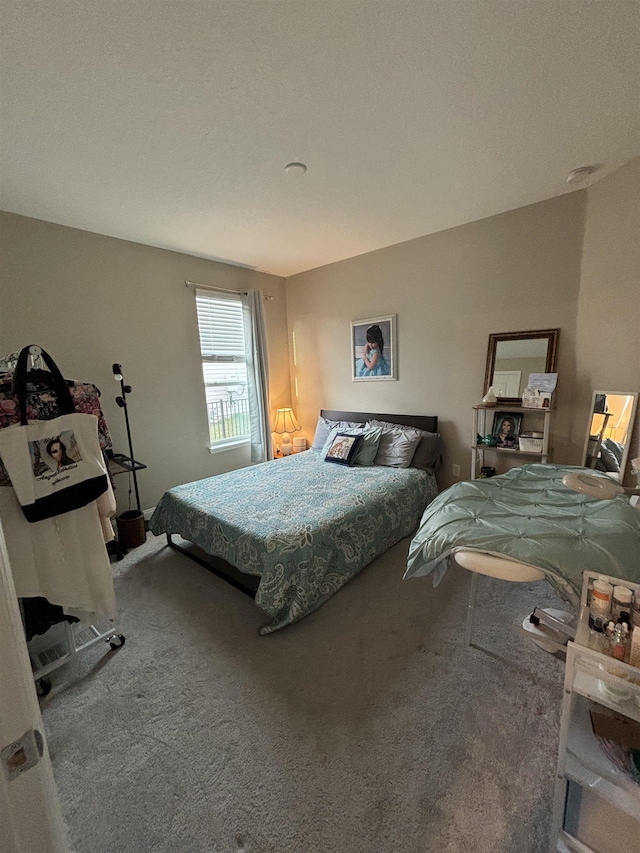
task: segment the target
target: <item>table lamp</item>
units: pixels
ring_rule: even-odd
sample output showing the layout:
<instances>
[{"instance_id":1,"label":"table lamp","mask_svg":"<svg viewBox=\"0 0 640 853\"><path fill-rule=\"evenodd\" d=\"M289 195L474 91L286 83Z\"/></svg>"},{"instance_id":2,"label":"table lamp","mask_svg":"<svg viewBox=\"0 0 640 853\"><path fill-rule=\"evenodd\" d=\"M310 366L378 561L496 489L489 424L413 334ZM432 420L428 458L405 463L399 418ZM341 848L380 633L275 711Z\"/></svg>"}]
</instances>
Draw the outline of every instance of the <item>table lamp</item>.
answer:
<instances>
[{"instance_id":1,"label":"table lamp","mask_svg":"<svg viewBox=\"0 0 640 853\"><path fill-rule=\"evenodd\" d=\"M279 408L276 412L276 418L273 432L282 436L281 443L281 451L284 456L292 454L292 447L290 433L301 430L301 427L294 414L292 408Z\"/></svg>"}]
</instances>

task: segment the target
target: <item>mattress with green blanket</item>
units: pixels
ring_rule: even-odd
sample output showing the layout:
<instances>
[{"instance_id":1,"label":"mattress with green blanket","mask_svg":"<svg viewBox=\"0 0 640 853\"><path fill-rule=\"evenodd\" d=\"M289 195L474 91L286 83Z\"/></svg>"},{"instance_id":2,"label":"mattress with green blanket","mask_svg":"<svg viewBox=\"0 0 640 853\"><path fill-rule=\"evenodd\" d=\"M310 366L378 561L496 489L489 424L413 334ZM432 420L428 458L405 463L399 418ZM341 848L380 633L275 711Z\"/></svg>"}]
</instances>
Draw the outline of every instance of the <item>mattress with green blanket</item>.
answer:
<instances>
[{"instance_id":1,"label":"mattress with green blanket","mask_svg":"<svg viewBox=\"0 0 640 853\"><path fill-rule=\"evenodd\" d=\"M564 597L575 603L580 597L583 571L588 570L640 583L640 514L623 494L611 500L600 500L573 491L561 482L565 473L585 470L569 466L530 464L491 478L458 483L441 493L425 510L418 531L411 542L405 579L432 574L434 586L439 583L458 550L473 550L539 567L551 583Z\"/></svg>"},{"instance_id":2,"label":"mattress with green blanket","mask_svg":"<svg viewBox=\"0 0 640 853\"><path fill-rule=\"evenodd\" d=\"M401 469L381 466L351 467L326 463L316 451L309 451L173 488L163 495L149 523L153 534L176 533L247 574L261 576L255 600L270 619L259 631L265 635L296 621L321 606L366 565L415 530L425 506L438 494L434 475L414 468Z\"/></svg>"}]
</instances>

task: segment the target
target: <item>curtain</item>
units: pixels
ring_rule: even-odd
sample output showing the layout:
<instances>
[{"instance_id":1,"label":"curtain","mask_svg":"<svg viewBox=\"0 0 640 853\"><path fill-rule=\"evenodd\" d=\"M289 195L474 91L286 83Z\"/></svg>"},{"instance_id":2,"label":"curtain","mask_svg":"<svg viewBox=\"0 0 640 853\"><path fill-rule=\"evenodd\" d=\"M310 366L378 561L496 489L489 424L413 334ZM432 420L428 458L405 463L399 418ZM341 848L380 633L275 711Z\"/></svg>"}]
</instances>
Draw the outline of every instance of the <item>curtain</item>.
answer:
<instances>
[{"instance_id":1,"label":"curtain","mask_svg":"<svg viewBox=\"0 0 640 853\"><path fill-rule=\"evenodd\" d=\"M242 294L243 314L250 420L251 463L258 463L273 459L270 418L267 347L262 293L250 290Z\"/></svg>"}]
</instances>

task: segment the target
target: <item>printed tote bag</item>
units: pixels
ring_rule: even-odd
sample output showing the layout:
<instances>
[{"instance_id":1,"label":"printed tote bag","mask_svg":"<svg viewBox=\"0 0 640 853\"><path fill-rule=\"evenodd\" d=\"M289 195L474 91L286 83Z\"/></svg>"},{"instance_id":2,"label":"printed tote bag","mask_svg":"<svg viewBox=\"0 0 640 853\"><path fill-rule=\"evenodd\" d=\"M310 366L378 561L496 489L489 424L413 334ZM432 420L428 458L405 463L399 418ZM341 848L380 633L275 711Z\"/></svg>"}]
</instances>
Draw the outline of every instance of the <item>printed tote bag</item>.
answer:
<instances>
[{"instance_id":1,"label":"printed tote bag","mask_svg":"<svg viewBox=\"0 0 640 853\"><path fill-rule=\"evenodd\" d=\"M69 388L54 361L46 352L42 351L42 356L51 374L51 381L62 415L53 419L28 423L26 408L27 384L27 360L30 347L25 347L20 353L14 377L14 392L19 402L21 423L0 430L0 455L9 475L19 503L27 520L34 522L75 510L93 501L108 489L108 479L98 437L98 417L89 414L76 413Z\"/></svg>"}]
</instances>

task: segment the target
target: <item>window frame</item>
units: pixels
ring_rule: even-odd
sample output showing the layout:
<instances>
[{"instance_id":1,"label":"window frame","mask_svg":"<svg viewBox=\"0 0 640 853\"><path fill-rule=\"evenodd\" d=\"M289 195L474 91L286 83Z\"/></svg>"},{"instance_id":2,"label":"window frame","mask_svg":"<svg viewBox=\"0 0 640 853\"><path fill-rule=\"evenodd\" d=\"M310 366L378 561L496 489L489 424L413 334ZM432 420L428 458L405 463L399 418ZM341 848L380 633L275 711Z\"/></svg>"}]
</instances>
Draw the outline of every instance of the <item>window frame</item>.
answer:
<instances>
[{"instance_id":1,"label":"window frame","mask_svg":"<svg viewBox=\"0 0 640 853\"><path fill-rule=\"evenodd\" d=\"M232 449L241 448L250 444L250 435L248 398L242 397L238 400L246 400L246 415L248 431L241 435L235 435L217 439L212 436L213 421L210 415L210 407L213 402L224 402L222 401L210 401L208 389L230 387L236 384L243 384L245 388L244 394L247 394L246 374L244 383L224 382L213 382L208 380L205 368L205 364L223 364L228 363L244 365L246 370L246 344L242 314L243 305L241 293L230 293L200 288L196 288L195 294L196 300L196 314L203 384L205 395L205 407L209 444L209 452L212 454ZM212 353L205 352L206 332L201 321L200 299L202 306L209 302L210 318L215 310L213 303L233 303L238 305L240 309L241 329L242 342L236 339L236 343L242 343L242 354ZM226 416L223 411L222 419L225 420Z\"/></svg>"}]
</instances>

